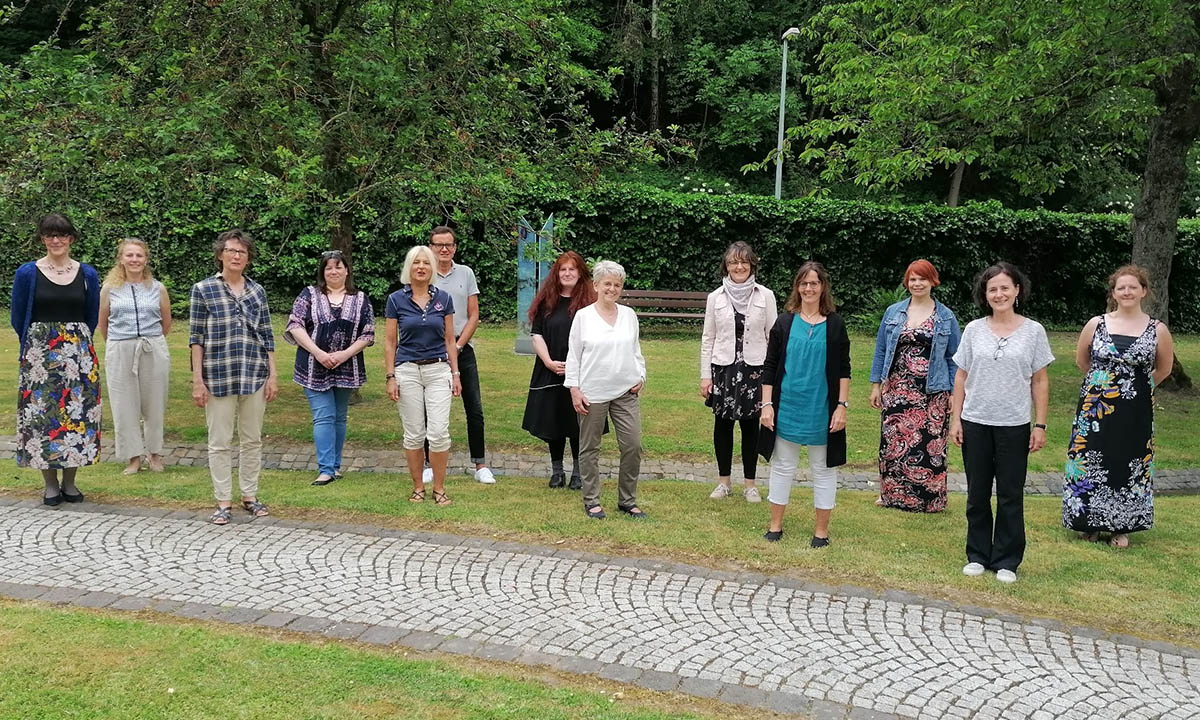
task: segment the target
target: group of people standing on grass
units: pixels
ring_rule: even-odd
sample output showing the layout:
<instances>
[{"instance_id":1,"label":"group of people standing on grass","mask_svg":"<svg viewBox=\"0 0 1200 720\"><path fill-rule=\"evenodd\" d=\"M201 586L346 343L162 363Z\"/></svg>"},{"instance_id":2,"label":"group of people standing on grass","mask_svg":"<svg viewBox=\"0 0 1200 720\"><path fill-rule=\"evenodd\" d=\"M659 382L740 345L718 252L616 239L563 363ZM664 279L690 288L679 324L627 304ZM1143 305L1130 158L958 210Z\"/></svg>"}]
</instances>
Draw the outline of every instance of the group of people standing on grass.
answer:
<instances>
[{"instance_id":1,"label":"group of people standing on grass","mask_svg":"<svg viewBox=\"0 0 1200 720\"><path fill-rule=\"evenodd\" d=\"M983 315L961 331L954 313L932 295L941 280L931 262L917 259L903 273L910 297L887 308L878 330L871 372L870 404L881 412L879 505L919 513L945 510L948 442L962 446L967 485L966 576L993 570L1001 581L1012 582L1025 550L1023 490L1028 454L1045 446L1051 349L1043 326L1019 313L1031 290L1020 269L1000 261L976 277L972 294ZM45 505L84 500L75 483L77 468L97 462L100 451L99 365L91 333L106 335L106 371L119 456L127 474L162 469L163 427L170 362L165 337L171 326L169 293L151 274L148 245L134 237L119 241L114 266L102 283L95 269L69 256L77 232L65 215L50 214L37 227L47 255L21 266L14 277L11 314L21 344L17 462L43 471ZM773 292L756 281L759 259L747 242L731 243L719 262L721 285L707 298L700 352L700 395L714 413L713 440L719 480L710 498L725 499L732 491L733 427L741 427L742 496L749 502L762 501L755 479L759 454L769 462L767 541L778 542L802 447L807 449L815 513L811 547L828 547L839 465L845 464L851 366L849 334L834 305L831 278L822 263L807 261L796 272L781 315ZM620 449L617 509L635 519L647 518L636 497L641 458L640 394L647 377L636 312L619 303L626 273L615 261L588 262L570 250L557 258L529 310L535 358L522 427L547 444L551 463L549 487L579 489L588 518L604 518L599 470L600 438L612 428ZM1168 329L1140 308L1151 287L1143 269L1128 264L1109 276L1109 312L1091 319L1081 332L1075 362L1085 374L1072 431L1063 494L1063 524L1095 542L1104 532L1115 547L1127 547L1129 533L1153 527L1153 387L1171 371L1173 351ZM449 411L453 396L463 397L476 480L496 481L486 464L482 402L472 337L479 321L478 286L471 268L454 262L458 239L450 227L440 226L404 257L400 288L388 297L385 312L384 384L400 414L415 503L425 501L427 483L437 506L451 504L444 485L450 444ZM278 393L274 338L264 289L245 274L256 250L249 234L237 229L219 234L212 250L218 271L191 288L189 330L193 402L205 410L210 471L217 505L210 522L224 525L232 519L232 439L238 428L240 507L255 518L270 513L258 496L264 408ZM319 474L312 485L328 485L342 476L342 457L351 395L367 381L363 350L375 342L374 312L368 297L354 286L348 257L337 250L320 255L315 282L296 297L283 336L297 347L293 378L309 400ZM564 460L568 443L573 457L569 477Z\"/></svg>"}]
</instances>

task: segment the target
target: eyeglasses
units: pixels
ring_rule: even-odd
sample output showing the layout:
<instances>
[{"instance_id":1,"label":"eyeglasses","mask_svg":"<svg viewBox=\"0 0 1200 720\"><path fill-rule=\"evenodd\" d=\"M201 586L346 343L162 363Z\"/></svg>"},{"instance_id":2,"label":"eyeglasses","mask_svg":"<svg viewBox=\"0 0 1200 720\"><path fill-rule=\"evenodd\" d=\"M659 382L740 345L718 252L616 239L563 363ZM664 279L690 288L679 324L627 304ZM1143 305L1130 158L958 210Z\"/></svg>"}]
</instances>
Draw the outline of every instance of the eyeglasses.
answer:
<instances>
[{"instance_id":1,"label":"eyeglasses","mask_svg":"<svg viewBox=\"0 0 1200 720\"><path fill-rule=\"evenodd\" d=\"M48 234L42 236L44 240L69 240L73 238L73 236L66 234Z\"/></svg>"},{"instance_id":2,"label":"eyeglasses","mask_svg":"<svg viewBox=\"0 0 1200 720\"><path fill-rule=\"evenodd\" d=\"M222 249L224 253L237 256L248 256L249 253L248 250L241 248L226 247Z\"/></svg>"},{"instance_id":3,"label":"eyeglasses","mask_svg":"<svg viewBox=\"0 0 1200 720\"><path fill-rule=\"evenodd\" d=\"M337 258L338 259L343 259L344 255L342 251L338 250L329 250L321 253L321 259L325 260Z\"/></svg>"},{"instance_id":4,"label":"eyeglasses","mask_svg":"<svg viewBox=\"0 0 1200 720\"><path fill-rule=\"evenodd\" d=\"M456 243L432 243L431 245L434 249L438 250L445 249L450 249L456 247Z\"/></svg>"},{"instance_id":5,"label":"eyeglasses","mask_svg":"<svg viewBox=\"0 0 1200 720\"><path fill-rule=\"evenodd\" d=\"M822 285L820 281L803 281L798 283L798 287L805 288L818 288Z\"/></svg>"},{"instance_id":6,"label":"eyeglasses","mask_svg":"<svg viewBox=\"0 0 1200 720\"><path fill-rule=\"evenodd\" d=\"M997 347L993 355L993 360L998 360L1004 357L1004 352L1009 340L1008 337L998 339Z\"/></svg>"}]
</instances>

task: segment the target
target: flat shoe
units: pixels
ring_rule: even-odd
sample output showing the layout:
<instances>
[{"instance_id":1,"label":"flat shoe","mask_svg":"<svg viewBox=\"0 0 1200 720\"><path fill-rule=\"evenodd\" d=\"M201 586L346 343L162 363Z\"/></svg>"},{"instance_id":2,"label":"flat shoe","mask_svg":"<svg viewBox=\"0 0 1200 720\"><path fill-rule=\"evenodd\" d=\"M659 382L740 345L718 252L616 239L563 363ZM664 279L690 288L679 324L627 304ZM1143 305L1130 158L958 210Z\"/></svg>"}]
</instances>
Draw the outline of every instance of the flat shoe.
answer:
<instances>
[{"instance_id":1,"label":"flat shoe","mask_svg":"<svg viewBox=\"0 0 1200 720\"><path fill-rule=\"evenodd\" d=\"M606 514L599 504L592 504L590 505L585 505L585 513L589 518L596 519L606 519ZM597 510L594 513L593 510Z\"/></svg>"},{"instance_id":2,"label":"flat shoe","mask_svg":"<svg viewBox=\"0 0 1200 720\"><path fill-rule=\"evenodd\" d=\"M813 536L810 544L812 548L820 548L829 546L831 543L828 537L823 538L815 536Z\"/></svg>"},{"instance_id":3,"label":"flat shoe","mask_svg":"<svg viewBox=\"0 0 1200 720\"><path fill-rule=\"evenodd\" d=\"M66 493L64 490L61 494L62 500L69 503L82 503L84 500L84 496L81 492L73 495Z\"/></svg>"},{"instance_id":4,"label":"flat shoe","mask_svg":"<svg viewBox=\"0 0 1200 720\"><path fill-rule=\"evenodd\" d=\"M549 480L548 487L553 488L562 488L566 486L566 477L564 473L553 473Z\"/></svg>"},{"instance_id":5,"label":"flat shoe","mask_svg":"<svg viewBox=\"0 0 1200 720\"><path fill-rule=\"evenodd\" d=\"M331 476L323 474L318 476L319 477L310 484L316 486L324 486L329 484L337 480L337 476Z\"/></svg>"},{"instance_id":6,"label":"flat shoe","mask_svg":"<svg viewBox=\"0 0 1200 720\"><path fill-rule=\"evenodd\" d=\"M568 486L568 490L580 490L582 486L582 481L580 476L576 475L572 475L569 481Z\"/></svg>"},{"instance_id":7,"label":"flat shoe","mask_svg":"<svg viewBox=\"0 0 1200 720\"><path fill-rule=\"evenodd\" d=\"M626 507L618 506L619 510L624 513L635 519L647 519L648 515L635 505L631 507Z\"/></svg>"},{"instance_id":8,"label":"flat shoe","mask_svg":"<svg viewBox=\"0 0 1200 720\"><path fill-rule=\"evenodd\" d=\"M50 507L58 506L63 501L63 497L61 493L59 495L48 497L43 496L43 504Z\"/></svg>"},{"instance_id":9,"label":"flat shoe","mask_svg":"<svg viewBox=\"0 0 1200 720\"><path fill-rule=\"evenodd\" d=\"M776 542L780 541L783 535L783 530L775 531L769 531L764 533L763 538L770 542Z\"/></svg>"}]
</instances>

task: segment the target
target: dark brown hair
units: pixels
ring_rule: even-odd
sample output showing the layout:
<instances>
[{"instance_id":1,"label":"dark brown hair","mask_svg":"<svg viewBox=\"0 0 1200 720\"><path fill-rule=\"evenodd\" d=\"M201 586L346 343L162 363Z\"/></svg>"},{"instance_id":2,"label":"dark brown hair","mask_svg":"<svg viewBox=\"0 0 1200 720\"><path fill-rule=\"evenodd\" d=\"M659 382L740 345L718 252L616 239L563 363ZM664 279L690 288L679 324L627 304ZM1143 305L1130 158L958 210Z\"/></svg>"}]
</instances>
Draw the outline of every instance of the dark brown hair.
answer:
<instances>
[{"instance_id":1,"label":"dark brown hair","mask_svg":"<svg viewBox=\"0 0 1200 720\"><path fill-rule=\"evenodd\" d=\"M451 227L444 225L440 225L433 228L430 232L429 238L431 242L434 236L448 234L452 236L457 244L457 236L455 232Z\"/></svg>"},{"instance_id":2,"label":"dark brown hair","mask_svg":"<svg viewBox=\"0 0 1200 720\"><path fill-rule=\"evenodd\" d=\"M320 260L317 270L317 275L316 286L323 293L328 293L325 276L325 272L328 266L331 261L340 261L344 266L347 273L345 284L345 292L349 295L354 295L357 291L353 283L351 268L350 264L344 253L339 250L329 250L321 253Z\"/></svg>"},{"instance_id":3,"label":"dark brown hair","mask_svg":"<svg viewBox=\"0 0 1200 720\"><path fill-rule=\"evenodd\" d=\"M785 306L786 311L796 313L800 311L802 301L799 290L802 279L810 272L815 272L822 286L819 301L819 312L823 315L829 315L836 310L831 290L828 271L819 261L806 261L796 272L791 290Z\"/></svg>"},{"instance_id":4,"label":"dark brown hair","mask_svg":"<svg viewBox=\"0 0 1200 720\"><path fill-rule=\"evenodd\" d=\"M718 278L721 279L728 275L728 261L732 259L744 259L750 266L751 275L757 275L757 270L759 265L760 259L749 244L744 241L735 241L727 247L721 258L720 265L718 269Z\"/></svg>"},{"instance_id":5,"label":"dark brown hair","mask_svg":"<svg viewBox=\"0 0 1200 720\"><path fill-rule=\"evenodd\" d=\"M218 234L213 246L214 258L219 270L223 270L222 254L225 247L225 243L229 240L235 240L244 246L247 251L247 265L255 259L255 245L253 240L249 233L237 228L235 228Z\"/></svg>"},{"instance_id":6,"label":"dark brown hair","mask_svg":"<svg viewBox=\"0 0 1200 720\"><path fill-rule=\"evenodd\" d=\"M38 224L37 231L37 236L39 240L44 237L58 235L65 236L69 236L73 239L78 239L78 234L75 227L68 217L60 213L51 213L42 217Z\"/></svg>"},{"instance_id":7,"label":"dark brown hair","mask_svg":"<svg viewBox=\"0 0 1200 720\"><path fill-rule=\"evenodd\" d=\"M1014 310L1018 307L1021 301L1027 301L1030 293L1030 282L1027 276L1017 267L1010 263L1002 261L990 266L978 274L974 280L972 295L978 307L987 315L991 315L993 311L987 300L986 288L989 281L999 275L1004 274L1011 278L1018 291L1017 296L1014 300Z\"/></svg>"},{"instance_id":8,"label":"dark brown hair","mask_svg":"<svg viewBox=\"0 0 1200 720\"><path fill-rule=\"evenodd\" d=\"M562 287L559 278L559 269L569 263L574 264L579 273L579 279L572 294L568 312L572 319L578 310L596 301L596 293L587 263L581 255L574 251L566 251L559 256L551 267L548 276L543 282L530 307L528 317L531 322L535 320L539 314L549 316L557 306L558 300L562 293Z\"/></svg>"}]
</instances>

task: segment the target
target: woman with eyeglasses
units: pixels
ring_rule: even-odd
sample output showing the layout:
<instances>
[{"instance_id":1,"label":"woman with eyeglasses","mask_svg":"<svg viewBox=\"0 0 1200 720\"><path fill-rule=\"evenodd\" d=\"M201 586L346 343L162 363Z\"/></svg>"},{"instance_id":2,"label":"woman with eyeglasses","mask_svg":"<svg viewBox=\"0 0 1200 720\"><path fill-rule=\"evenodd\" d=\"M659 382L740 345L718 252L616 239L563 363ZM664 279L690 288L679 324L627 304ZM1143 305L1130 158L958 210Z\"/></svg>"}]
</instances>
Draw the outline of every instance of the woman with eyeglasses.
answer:
<instances>
[{"instance_id":1,"label":"woman with eyeglasses","mask_svg":"<svg viewBox=\"0 0 1200 720\"><path fill-rule=\"evenodd\" d=\"M1000 262L982 271L974 281L973 297L986 316L968 323L953 359L958 366L952 397L951 439L961 447L968 487L966 506L967 527L965 576L978 576L991 569L1001 583L1015 583L1026 545L1023 512L1024 485L1029 453L1039 451L1046 443L1046 422L1049 394L1048 366L1054 359L1043 326L1017 312L1021 304L1029 302L1030 282L1023 272L1009 263ZM991 502L993 480L996 488L996 513L993 521Z\"/></svg>"},{"instance_id":2,"label":"woman with eyeglasses","mask_svg":"<svg viewBox=\"0 0 1200 720\"><path fill-rule=\"evenodd\" d=\"M43 257L19 266L14 277L10 307L12 325L20 341L16 459L19 466L40 469L44 482L43 504L50 506L84 501L76 485L77 468L95 463L99 460L101 416L99 366L92 335L98 325L100 286L98 274L92 266L70 258L70 247L79 235L69 218L55 212L40 219L36 235L47 251Z\"/></svg>"},{"instance_id":3,"label":"woman with eyeglasses","mask_svg":"<svg viewBox=\"0 0 1200 720\"><path fill-rule=\"evenodd\" d=\"M700 395L714 413L713 443L718 469L718 483L710 495L710 499L722 499L732 494L731 481L734 425L739 425L741 430L741 458L743 469L743 496L747 502L759 503L761 499L756 483L757 448L763 368L770 331L778 315L775 297L771 290L755 281L759 258L745 241L731 243L722 256L719 274L722 285L707 297L700 353Z\"/></svg>"},{"instance_id":4,"label":"woman with eyeglasses","mask_svg":"<svg viewBox=\"0 0 1200 720\"><path fill-rule=\"evenodd\" d=\"M844 321L835 310L828 272L820 262L808 261L798 269L783 314L779 315L771 330L763 368L759 453L771 463L769 485L770 520L764 539L775 543L783 537L783 521L802 446L806 446L813 487L814 521L811 548L830 546L829 524L836 497L837 467L845 464L847 455L846 426L851 370L849 339Z\"/></svg>"},{"instance_id":5,"label":"woman with eyeglasses","mask_svg":"<svg viewBox=\"0 0 1200 720\"><path fill-rule=\"evenodd\" d=\"M366 383L363 350L373 344L375 338L373 309L366 295L354 287L348 260L341 251L334 250L321 253L315 285L306 287L295 300L284 334L285 341L298 345L293 380L304 389L313 416L313 435L319 474L311 485L324 486L342 477L341 468L346 434L348 405L353 391Z\"/></svg>"}]
</instances>

